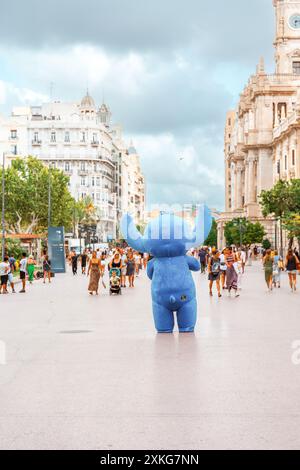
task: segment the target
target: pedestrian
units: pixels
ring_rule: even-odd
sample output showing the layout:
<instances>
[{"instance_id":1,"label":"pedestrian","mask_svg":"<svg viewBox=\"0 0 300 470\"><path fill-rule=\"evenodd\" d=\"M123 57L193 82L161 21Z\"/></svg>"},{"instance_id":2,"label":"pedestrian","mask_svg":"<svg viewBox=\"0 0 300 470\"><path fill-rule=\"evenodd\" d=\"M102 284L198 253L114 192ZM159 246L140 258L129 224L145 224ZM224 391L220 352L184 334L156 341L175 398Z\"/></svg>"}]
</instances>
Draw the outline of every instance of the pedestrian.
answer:
<instances>
[{"instance_id":1,"label":"pedestrian","mask_svg":"<svg viewBox=\"0 0 300 470\"><path fill-rule=\"evenodd\" d=\"M134 256L135 264L135 271L137 278L139 275L140 268L141 262L141 256L139 252L135 252Z\"/></svg>"},{"instance_id":2,"label":"pedestrian","mask_svg":"<svg viewBox=\"0 0 300 470\"><path fill-rule=\"evenodd\" d=\"M81 256L81 270L83 275L85 275L86 271L87 259L87 252L85 249L83 253Z\"/></svg>"},{"instance_id":3,"label":"pedestrian","mask_svg":"<svg viewBox=\"0 0 300 470\"><path fill-rule=\"evenodd\" d=\"M226 249L222 251L222 252L220 255L220 269L221 271L220 276L220 280L222 288L222 290L226 290L227 289L226 282L226 273L227 269L226 258Z\"/></svg>"},{"instance_id":4,"label":"pedestrian","mask_svg":"<svg viewBox=\"0 0 300 470\"><path fill-rule=\"evenodd\" d=\"M227 267L226 274L226 283L228 291L228 295L231 296L232 289L235 293L235 298L239 297L238 290L238 274L236 268L236 260L233 251L231 247L227 249L226 262Z\"/></svg>"},{"instance_id":5,"label":"pedestrian","mask_svg":"<svg viewBox=\"0 0 300 470\"><path fill-rule=\"evenodd\" d=\"M11 289L12 289L12 293L16 293L15 289L14 280L14 276L12 270L11 265L10 265L8 273L8 279Z\"/></svg>"},{"instance_id":6,"label":"pedestrian","mask_svg":"<svg viewBox=\"0 0 300 470\"><path fill-rule=\"evenodd\" d=\"M277 250L274 251L273 268L273 286L279 288L281 288L281 273L284 269L284 266L283 261L281 256L279 255Z\"/></svg>"},{"instance_id":7,"label":"pedestrian","mask_svg":"<svg viewBox=\"0 0 300 470\"><path fill-rule=\"evenodd\" d=\"M89 262L88 273L87 273L90 278L88 288L90 295L94 295L94 291L98 296L99 285L99 283L101 272L101 261L97 256L97 252L93 251L91 260Z\"/></svg>"},{"instance_id":8,"label":"pedestrian","mask_svg":"<svg viewBox=\"0 0 300 470\"><path fill-rule=\"evenodd\" d=\"M242 273L243 274L245 273L245 269L247 257L246 251L244 247L243 246L240 250L239 254L241 263Z\"/></svg>"},{"instance_id":9,"label":"pedestrian","mask_svg":"<svg viewBox=\"0 0 300 470\"><path fill-rule=\"evenodd\" d=\"M134 288L135 269L135 261L133 256L133 252L130 250L127 255L127 274L129 282L129 286L130 288Z\"/></svg>"},{"instance_id":10,"label":"pedestrian","mask_svg":"<svg viewBox=\"0 0 300 470\"><path fill-rule=\"evenodd\" d=\"M210 296L214 296L212 290L214 282L216 282L218 297L220 298L222 297L220 287L221 265L219 252L215 249L212 253L212 255L209 259L208 264L208 269L209 277L208 275L209 283L209 292Z\"/></svg>"},{"instance_id":11,"label":"pedestrian","mask_svg":"<svg viewBox=\"0 0 300 470\"><path fill-rule=\"evenodd\" d=\"M12 273L16 271L16 260L14 256L12 255L10 255L9 260L9 262L11 270Z\"/></svg>"},{"instance_id":12,"label":"pedestrian","mask_svg":"<svg viewBox=\"0 0 300 470\"><path fill-rule=\"evenodd\" d=\"M145 271L147 269L147 265L149 260L149 253L146 253L146 251L143 255L143 266Z\"/></svg>"},{"instance_id":13,"label":"pedestrian","mask_svg":"<svg viewBox=\"0 0 300 470\"><path fill-rule=\"evenodd\" d=\"M6 255L3 260L0 264L0 284L1 282L0 289L0 294L8 294L7 288L8 280L8 276L10 269L9 259Z\"/></svg>"},{"instance_id":14,"label":"pedestrian","mask_svg":"<svg viewBox=\"0 0 300 470\"><path fill-rule=\"evenodd\" d=\"M291 292L296 292L297 288L297 271L300 271L300 262L298 257L294 254L293 250L290 249L286 257L286 261L285 266L289 277L289 281L291 289Z\"/></svg>"},{"instance_id":15,"label":"pedestrian","mask_svg":"<svg viewBox=\"0 0 300 470\"><path fill-rule=\"evenodd\" d=\"M273 267L274 261L272 255L272 253L270 249L268 249L263 259L263 263L265 275L265 280L268 288L268 292L271 292L273 289Z\"/></svg>"},{"instance_id":16,"label":"pedestrian","mask_svg":"<svg viewBox=\"0 0 300 470\"><path fill-rule=\"evenodd\" d=\"M72 272L74 276L77 275L78 265L78 256L75 250L73 250L73 252L71 254L71 260Z\"/></svg>"},{"instance_id":17,"label":"pedestrian","mask_svg":"<svg viewBox=\"0 0 300 470\"><path fill-rule=\"evenodd\" d=\"M34 279L34 277L35 265L36 263L32 255L31 254L28 258L27 263L27 267L28 279L30 283L31 285Z\"/></svg>"},{"instance_id":18,"label":"pedestrian","mask_svg":"<svg viewBox=\"0 0 300 470\"><path fill-rule=\"evenodd\" d=\"M25 293L26 291L26 283L27 265L27 257L26 253L22 253L22 258L20 261L19 267L20 269L20 277L22 284L22 288L20 292L21 293Z\"/></svg>"},{"instance_id":19,"label":"pedestrian","mask_svg":"<svg viewBox=\"0 0 300 470\"><path fill-rule=\"evenodd\" d=\"M127 258L126 254L124 250L121 250L121 258L122 262L121 275L121 287L126 288L126 283L127 265Z\"/></svg>"},{"instance_id":20,"label":"pedestrian","mask_svg":"<svg viewBox=\"0 0 300 470\"><path fill-rule=\"evenodd\" d=\"M201 247L200 251L199 252L199 259L201 267L201 274L205 274L206 270L207 262L208 255L207 257L207 251L203 248L205 247Z\"/></svg>"},{"instance_id":21,"label":"pedestrian","mask_svg":"<svg viewBox=\"0 0 300 470\"><path fill-rule=\"evenodd\" d=\"M48 279L48 282L51 283L51 262L48 256L49 255L45 255L44 257L43 264L43 281L44 285L46 283L46 279Z\"/></svg>"}]
</instances>

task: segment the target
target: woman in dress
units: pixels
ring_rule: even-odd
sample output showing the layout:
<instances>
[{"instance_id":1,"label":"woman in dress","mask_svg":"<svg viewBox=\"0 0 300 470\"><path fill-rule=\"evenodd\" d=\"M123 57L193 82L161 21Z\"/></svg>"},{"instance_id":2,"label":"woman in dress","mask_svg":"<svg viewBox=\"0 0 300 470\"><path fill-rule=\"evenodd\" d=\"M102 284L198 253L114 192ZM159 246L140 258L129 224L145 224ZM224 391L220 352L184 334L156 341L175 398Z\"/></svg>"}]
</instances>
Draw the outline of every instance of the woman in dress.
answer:
<instances>
[{"instance_id":1,"label":"woman in dress","mask_svg":"<svg viewBox=\"0 0 300 470\"><path fill-rule=\"evenodd\" d=\"M130 288L134 288L135 269L135 262L132 251L129 251L127 255L127 274L129 282L129 286Z\"/></svg>"},{"instance_id":2,"label":"woman in dress","mask_svg":"<svg viewBox=\"0 0 300 470\"><path fill-rule=\"evenodd\" d=\"M98 295L99 283L101 271L101 260L97 258L97 253L95 250L92 255L92 257L89 263L88 272L88 276L90 276L88 290L91 296L95 292L97 296Z\"/></svg>"},{"instance_id":3,"label":"woman in dress","mask_svg":"<svg viewBox=\"0 0 300 470\"><path fill-rule=\"evenodd\" d=\"M265 279L268 289L270 293L273 289L273 270L274 258L273 260L271 249L267 250L265 255L263 259L263 263L265 274Z\"/></svg>"},{"instance_id":4,"label":"woman in dress","mask_svg":"<svg viewBox=\"0 0 300 470\"><path fill-rule=\"evenodd\" d=\"M28 279L30 283L31 285L34 279L34 277L35 265L36 263L32 255L31 254L28 258L27 263L27 267Z\"/></svg>"},{"instance_id":5,"label":"woman in dress","mask_svg":"<svg viewBox=\"0 0 300 470\"><path fill-rule=\"evenodd\" d=\"M228 291L228 294L230 297L232 289L235 293L235 297L239 297L238 290L238 274L236 270L235 263L236 265L236 259L234 254L232 248L227 249L226 259L226 263L227 267L226 274L226 283Z\"/></svg>"}]
</instances>

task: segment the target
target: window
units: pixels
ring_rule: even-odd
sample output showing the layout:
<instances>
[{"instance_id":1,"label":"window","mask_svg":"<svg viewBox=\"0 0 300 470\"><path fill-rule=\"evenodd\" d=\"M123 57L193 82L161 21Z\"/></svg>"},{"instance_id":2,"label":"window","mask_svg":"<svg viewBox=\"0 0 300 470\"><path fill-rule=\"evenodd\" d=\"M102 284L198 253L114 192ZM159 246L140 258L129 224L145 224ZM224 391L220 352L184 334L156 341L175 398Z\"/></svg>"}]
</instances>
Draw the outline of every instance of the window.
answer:
<instances>
[{"instance_id":1,"label":"window","mask_svg":"<svg viewBox=\"0 0 300 470\"><path fill-rule=\"evenodd\" d=\"M36 130L34 133L34 142L38 142L39 140L39 134Z\"/></svg>"},{"instance_id":2,"label":"window","mask_svg":"<svg viewBox=\"0 0 300 470\"><path fill-rule=\"evenodd\" d=\"M65 171L68 172L70 171L70 163L69 162L65 162Z\"/></svg>"},{"instance_id":3,"label":"window","mask_svg":"<svg viewBox=\"0 0 300 470\"><path fill-rule=\"evenodd\" d=\"M95 179L93 176L91 180L92 186L95 186Z\"/></svg>"},{"instance_id":4,"label":"window","mask_svg":"<svg viewBox=\"0 0 300 470\"><path fill-rule=\"evenodd\" d=\"M86 171L86 166L85 162L81 162L81 171Z\"/></svg>"},{"instance_id":5,"label":"window","mask_svg":"<svg viewBox=\"0 0 300 470\"><path fill-rule=\"evenodd\" d=\"M285 170L289 169L288 168L288 162L287 155L285 155Z\"/></svg>"},{"instance_id":6,"label":"window","mask_svg":"<svg viewBox=\"0 0 300 470\"><path fill-rule=\"evenodd\" d=\"M292 165L295 166L295 150L292 150Z\"/></svg>"},{"instance_id":7,"label":"window","mask_svg":"<svg viewBox=\"0 0 300 470\"><path fill-rule=\"evenodd\" d=\"M49 166L51 167L49 168L55 169L56 167L56 162L50 162Z\"/></svg>"},{"instance_id":8,"label":"window","mask_svg":"<svg viewBox=\"0 0 300 470\"><path fill-rule=\"evenodd\" d=\"M11 147L11 154L13 155L17 155L17 147L18 146L14 145L12 146Z\"/></svg>"},{"instance_id":9,"label":"window","mask_svg":"<svg viewBox=\"0 0 300 470\"><path fill-rule=\"evenodd\" d=\"M97 137L97 133L93 133L93 143L97 143L97 139L98 141Z\"/></svg>"},{"instance_id":10,"label":"window","mask_svg":"<svg viewBox=\"0 0 300 470\"><path fill-rule=\"evenodd\" d=\"M96 180L96 184L99 188L100 184L100 177L97 177Z\"/></svg>"},{"instance_id":11,"label":"window","mask_svg":"<svg viewBox=\"0 0 300 470\"><path fill-rule=\"evenodd\" d=\"M51 134L51 138L50 139L52 143L55 143L56 141L56 132L52 131Z\"/></svg>"},{"instance_id":12,"label":"window","mask_svg":"<svg viewBox=\"0 0 300 470\"><path fill-rule=\"evenodd\" d=\"M228 121L228 125L231 126L231 118L229 118Z\"/></svg>"},{"instance_id":13,"label":"window","mask_svg":"<svg viewBox=\"0 0 300 470\"><path fill-rule=\"evenodd\" d=\"M81 186L86 186L86 178L85 177L81 177Z\"/></svg>"},{"instance_id":14,"label":"window","mask_svg":"<svg viewBox=\"0 0 300 470\"><path fill-rule=\"evenodd\" d=\"M81 142L85 142L86 140L86 134L87 133L83 132L81 134Z\"/></svg>"},{"instance_id":15,"label":"window","mask_svg":"<svg viewBox=\"0 0 300 470\"><path fill-rule=\"evenodd\" d=\"M11 139L17 139L17 130L11 130Z\"/></svg>"},{"instance_id":16,"label":"window","mask_svg":"<svg viewBox=\"0 0 300 470\"><path fill-rule=\"evenodd\" d=\"M279 161L278 159L277 164L277 172L280 176L281 170L280 159Z\"/></svg>"},{"instance_id":17,"label":"window","mask_svg":"<svg viewBox=\"0 0 300 470\"><path fill-rule=\"evenodd\" d=\"M96 196L97 201L100 201L100 193L97 193Z\"/></svg>"},{"instance_id":18,"label":"window","mask_svg":"<svg viewBox=\"0 0 300 470\"><path fill-rule=\"evenodd\" d=\"M70 142L70 133L71 132L67 131L65 133L65 142L68 143Z\"/></svg>"},{"instance_id":19,"label":"window","mask_svg":"<svg viewBox=\"0 0 300 470\"><path fill-rule=\"evenodd\" d=\"M300 75L300 61L295 61L297 62L293 62L293 74L298 75Z\"/></svg>"}]
</instances>

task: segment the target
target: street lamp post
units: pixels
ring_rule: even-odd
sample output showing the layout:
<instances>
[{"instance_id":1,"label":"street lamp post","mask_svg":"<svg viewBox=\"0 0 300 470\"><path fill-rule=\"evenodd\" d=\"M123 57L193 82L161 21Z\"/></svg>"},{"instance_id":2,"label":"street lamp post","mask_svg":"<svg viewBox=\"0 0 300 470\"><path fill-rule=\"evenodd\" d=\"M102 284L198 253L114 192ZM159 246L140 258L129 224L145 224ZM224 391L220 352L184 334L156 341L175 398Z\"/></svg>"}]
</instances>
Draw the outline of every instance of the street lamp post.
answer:
<instances>
[{"instance_id":1,"label":"street lamp post","mask_svg":"<svg viewBox=\"0 0 300 470\"><path fill-rule=\"evenodd\" d=\"M3 153L2 175L2 260L4 259L5 253L5 153Z\"/></svg>"},{"instance_id":2,"label":"street lamp post","mask_svg":"<svg viewBox=\"0 0 300 470\"><path fill-rule=\"evenodd\" d=\"M50 166L49 164L49 168L48 185L48 227L52 226L51 225L51 175Z\"/></svg>"}]
</instances>

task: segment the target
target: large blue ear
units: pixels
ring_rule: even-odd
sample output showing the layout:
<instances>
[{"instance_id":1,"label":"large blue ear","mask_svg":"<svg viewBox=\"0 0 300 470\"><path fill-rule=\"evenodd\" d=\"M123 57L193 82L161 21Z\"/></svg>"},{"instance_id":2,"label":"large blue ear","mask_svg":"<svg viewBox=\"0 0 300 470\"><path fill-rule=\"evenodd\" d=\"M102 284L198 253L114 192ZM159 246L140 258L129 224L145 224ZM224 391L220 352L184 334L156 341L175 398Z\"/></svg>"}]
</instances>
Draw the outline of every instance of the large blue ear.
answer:
<instances>
[{"instance_id":1,"label":"large blue ear","mask_svg":"<svg viewBox=\"0 0 300 470\"><path fill-rule=\"evenodd\" d=\"M195 229L193 233L194 235L193 239L189 242L185 244L188 251L189 248L196 247L202 245L207 238L210 232L212 225L212 218L210 209L206 205L202 205L198 206Z\"/></svg>"},{"instance_id":2,"label":"large blue ear","mask_svg":"<svg viewBox=\"0 0 300 470\"><path fill-rule=\"evenodd\" d=\"M122 217L120 227L121 225L121 230L124 238L131 247L135 250L142 253L146 251L143 242L142 236L136 227L132 217L128 214L127 214Z\"/></svg>"}]
</instances>

